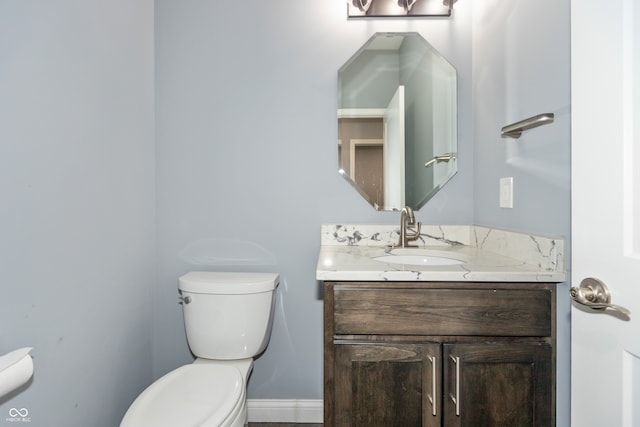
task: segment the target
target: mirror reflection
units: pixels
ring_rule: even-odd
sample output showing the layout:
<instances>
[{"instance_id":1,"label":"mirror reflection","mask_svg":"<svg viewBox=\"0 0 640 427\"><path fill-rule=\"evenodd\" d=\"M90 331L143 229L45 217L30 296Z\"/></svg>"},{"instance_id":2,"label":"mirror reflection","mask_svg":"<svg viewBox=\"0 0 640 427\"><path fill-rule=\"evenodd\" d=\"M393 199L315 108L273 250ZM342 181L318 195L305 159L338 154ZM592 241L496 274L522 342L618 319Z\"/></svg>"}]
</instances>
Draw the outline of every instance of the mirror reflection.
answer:
<instances>
[{"instance_id":1,"label":"mirror reflection","mask_svg":"<svg viewBox=\"0 0 640 427\"><path fill-rule=\"evenodd\" d=\"M456 71L419 33L377 33L340 68L338 75L339 90L338 123L339 171L376 210L400 210L406 205L418 210L457 172L457 136Z\"/></svg>"}]
</instances>

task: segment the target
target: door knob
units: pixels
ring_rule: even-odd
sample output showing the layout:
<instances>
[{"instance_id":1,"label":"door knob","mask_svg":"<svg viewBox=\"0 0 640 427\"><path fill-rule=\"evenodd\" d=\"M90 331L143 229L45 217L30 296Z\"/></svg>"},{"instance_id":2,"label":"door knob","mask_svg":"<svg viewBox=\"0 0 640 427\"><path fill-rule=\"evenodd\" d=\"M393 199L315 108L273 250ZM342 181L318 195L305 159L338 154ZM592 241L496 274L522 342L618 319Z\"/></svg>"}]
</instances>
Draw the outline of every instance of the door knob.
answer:
<instances>
[{"instance_id":1,"label":"door knob","mask_svg":"<svg viewBox=\"0 0 640 427\"><path fill-rule=\"evenodd\" d=\"M630 316L630 311L623 307L610 303L611 299L611 295L608 287L601 281L595 278L585 278L581 283L579 287L572 287L570 290L570 295L573 301L580 304L596 310L605 310L608 308L618 311L626 316Z\"/></svg>"}]
</instances>

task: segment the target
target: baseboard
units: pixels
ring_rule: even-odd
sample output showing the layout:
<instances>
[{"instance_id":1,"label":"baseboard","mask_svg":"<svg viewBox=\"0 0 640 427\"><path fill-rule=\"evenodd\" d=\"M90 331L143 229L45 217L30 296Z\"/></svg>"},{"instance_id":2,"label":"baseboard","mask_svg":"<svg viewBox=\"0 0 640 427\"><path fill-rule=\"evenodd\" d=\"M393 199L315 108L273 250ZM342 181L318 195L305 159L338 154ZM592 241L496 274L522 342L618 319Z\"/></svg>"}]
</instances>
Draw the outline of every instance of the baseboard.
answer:
<instances>
[{"instance_id":1,"label":"baseboard","mask_svg":"<svg viewBox=\"0 0 640 427\"><path fill-rule=\"evenodd\" d=\"M284 399L247 399L248 422L276 422L299 423L323 423L323 400L306 400Z\"/></svg>"}]
</instances>

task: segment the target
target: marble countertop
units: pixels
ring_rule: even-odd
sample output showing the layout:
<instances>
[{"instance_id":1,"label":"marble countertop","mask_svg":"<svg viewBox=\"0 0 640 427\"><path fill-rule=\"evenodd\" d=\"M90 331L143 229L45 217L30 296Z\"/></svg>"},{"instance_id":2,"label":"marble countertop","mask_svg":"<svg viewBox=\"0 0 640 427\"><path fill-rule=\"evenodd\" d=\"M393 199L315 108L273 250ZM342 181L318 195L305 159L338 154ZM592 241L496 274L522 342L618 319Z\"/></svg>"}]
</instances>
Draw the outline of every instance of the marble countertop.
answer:
<instances>
[{"instance_id":1,"label":"marble countertop","mask_svg":"<svg viewBox=\"0 0 640 427\"><path fill-rule=\"evenodd\" d=\"M398 226L382 225L323 225L320 251L315 278L322 281L453 281L486 282L548 282L557 283L565 281L564 254L564 242L562 238L532 235L479 226L423 226L418 246L427 249L437 256L459 260L461 264L422 266L381 262L373 258L388 255L392 245L397 244Z\"/></svg>"}]
</instances>

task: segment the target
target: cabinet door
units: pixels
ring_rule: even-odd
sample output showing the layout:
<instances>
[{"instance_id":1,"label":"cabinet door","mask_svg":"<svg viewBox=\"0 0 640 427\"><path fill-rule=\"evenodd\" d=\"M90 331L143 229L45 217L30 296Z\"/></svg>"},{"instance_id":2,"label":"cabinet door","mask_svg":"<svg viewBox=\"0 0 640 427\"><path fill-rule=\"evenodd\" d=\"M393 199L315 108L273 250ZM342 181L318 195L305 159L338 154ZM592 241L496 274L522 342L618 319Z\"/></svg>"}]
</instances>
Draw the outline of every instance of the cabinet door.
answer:
<instances>
[{"instance_id":1,"label":"cabinet door","mask_svg":"<svg viewBox=\"0 0 640 427\"><path fill-rule=\"evenodd\" d=\"M354 343L337 341L334 345L335 353L335 425L355 427L387 427L391 426L414 427L435 427L441 425L441 345L435 344Z\"/></svg>"},{"instance_id":2,"label":"cabinet door","mask_svg":"<svg viewBox=\"0 0 640 427\"><path fill-rule=\"evenodd\" d=\"M451 427L546 427L555 425L553 405L552 351L550 346L543 344L488 344L447 344L443 345L444 379L444 427Z\"/></svg>"}]
</instances>

